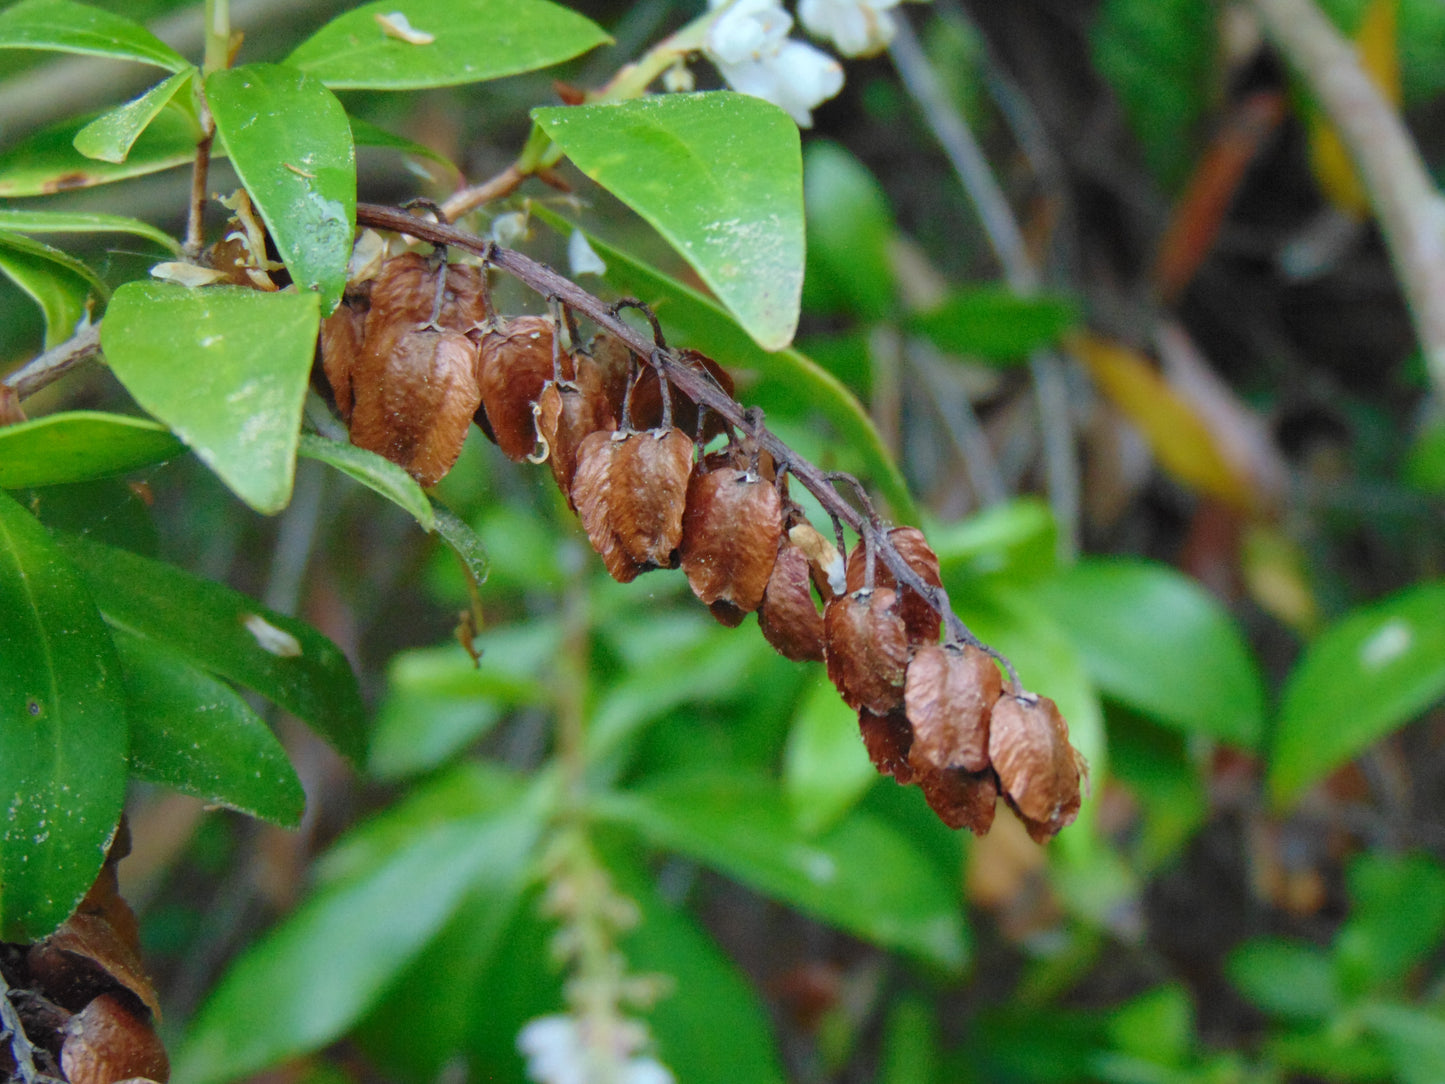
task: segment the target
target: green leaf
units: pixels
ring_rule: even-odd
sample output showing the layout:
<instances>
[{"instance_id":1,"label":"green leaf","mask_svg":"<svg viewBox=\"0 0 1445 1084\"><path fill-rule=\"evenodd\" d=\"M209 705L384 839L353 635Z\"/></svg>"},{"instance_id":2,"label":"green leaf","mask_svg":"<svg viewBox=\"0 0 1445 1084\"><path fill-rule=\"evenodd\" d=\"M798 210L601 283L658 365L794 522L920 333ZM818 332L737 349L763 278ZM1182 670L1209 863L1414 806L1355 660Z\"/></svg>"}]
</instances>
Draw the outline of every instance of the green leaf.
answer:
<instances>
[{"instance_id":1,"label":"green leaf","mask_svg":"<svg viewBox=\"0 0 1445 1084\"><path fill-rule=\"evenodd\" d=\"M329 639L301 620L266 609L252 599L222 585L192 576L177 567L74 536L56 535L57 544L79 567L107 623L147 638L178 653L204 669L252 689L301 718L347 757L360 761L364 752L363 709L354 674L345 657Z\"/></svg>"},{"instance_id":2,"label":"green leaf","mask_svg":"<svg viewBox=\"0 0 1445 1084\"><path fill-rule=\"evenodd\" d=\"M348 443L328 439L309 433L302 433L298 450L300 454L326 463L376 492L408 513L428 532L435 530L435 518L432 507L422 489L404 469L375 453Z\"/></svg>"},{"instance_id":3,"label":"green leaf","mask_svg":"<svg viewBox=\"0 0 1445 1084\"><path fill-rule=\"evenodd\" d=\"M1436 952L1445 933L1445 868L1425 854L1393 855L1366 852L1353 859L1346 873L1352 906L1349 918L1336 936L1335 953L1341 984L1348 993L1384 991L1399 985L1413 968Z\"/></svg>"},{"instance_id":4,"label":"green leaf","mask_svg":"<svg viewBox=\"0 0 1445 1084\"><path fill-rule=\"evenodd\" d=\"M137 22L101 9L65 0L23 0L0 14L0 47L37 49L136 61L176 71L188 66L188 61Z\"/></svg>"},{"instance_id":5,"label":"green leaf","mask_svg":"<svg viewBox=\"0 0 1445 1084\"><path fill-rule=\"evenodd\" d=\"M695 347L721 360L727 367L758 373L757 392L784 387L801 397L832 426L838 443L858 454L865 464L863 472L888 502L890 515L898 522L918 522L918 513L906 484L866 410L840 381L793 348L772 352L759 348L726 312L711 299L589 234L588 241L608 264L607 282L622 294L640 297L659 309L672 342ZM531 213L566 236L575 226L546 209L534 206Z\"/></svg>"},{"instance_id":6,"label":"green leaf","mask_svg":"<svg viewBox=\"0 0 1445 1084\"><path fill-rule=\"evenodd\" d=\"M387 148L431 160L443 166L455 177L461 175L458 167L445 155L429 147L390 132L371 122L354 115L347 116L356 146Z\"/></svg>"},{"instance_id":7,"label":"green leaf","mask_svg":"<svg viewBox=\"0 0 1445 1084\"><path fill-rule=\"evenodd\" d=\"M0 230L29 234L36 233L82 233L113 232L124 233L146 238L178 255L183 249L178 240L144 221L120 215L79 211L44 211L0 208Z\"/></svg>"},{"instance_id":8,"label":"green leaf","mask_svg":"<svg viewBox=\"0 0 1445 1084\"><path fill-rule=\"evenodd\" d=\"M267 515L283 509L290 498L302 409L314 355L319 322L317 296L308 292L263 293L238 287L188 288L162 282L131 282L119 288L102 325L102 346L114 373L141 406L169 426L245 503Z\"/></svg>"},{"instance_id":9,"label":"green leaf","mask_svg":"<svg viewBox=\"0 0 1445 1084\"><path fill-rule=\"evenodd\" d=\"M457 644L394 654L387 667L387 695L377 713L368 766L372 774L386 780L433 769L493 727L507 708L546 701L550 695L540 678L557 649L561 635L554 621L507 625L479 636L476 645L482 656L476 665Z\"/></svg>"},{"instance_id":10,"label":"green leaf","mask_svg":"<svg viewBox=\"0 0 1445 1084\"><path fill-rule=\"evenodd\" d=\"M1194 135L1210 99L1218 48L1217 13L1209 0L1105 0L1090 33L1094 65L1122 101L1127 118L1152 173L1167 186L1174 187L1184 179L1194 159Z\"/></svg>"},{"instance_id":11,"label":"green leaf","mask_svg":"<svg viewBox=\"0 0 1445 1084\"><path fill-rule=\"evenodd\" d=\"M87 302L93 290L102 298L108 296L108 290L89 268L63 251L21 235L0 231L0 270L35 301L43 311L46 327L45 346L50 348L69 339L87 312Z\"/></svg>"},{"instance_id":12,"label":"green leaf","mask_svg":"<svg viewBox=\"0 0 1445 1084\"><path fill-rule=\"evenodd\" d=\"M756 98L727 92L659 96L606 105L534 109L533 118L583 172L638 213L669 241L763 350L780 350L791 341L798 322L805 250L801 155L797 126L780 108Z\"/></svg>"},{"instance_id":13,"label":"green leaf","mask_svg":"<svg viewBox=\"0 0 1445 1084\"><path fill-rule=\"evenodd\" d=\"M1407 722L1445 694L1445 582L1436 581L1413 586L1381 602L1355 610L1323 632L1308 648L1287 679L1274 732L1268 780L1270 794L1278 809L1292 804L1309 786Z\"/></svg>"},{"instance_id":14,"label":"green leaf","mask_svg":"<svg viewBox=\"0 0 1445 1084\"><path fill-rule=\"evenodd\" d=\"M973 577L996 575L1015 582L1034 580L1057 570L1057 524L1047 503L1037 497L1020 497L982 509L962 520L930 527L926 534L943 567L955 571L955 575Z\"/></svg>"},{"instance_id":15,"label":"green leaf","mask_svg":"<svg viewBox=\"0 0 1445 1084\"><path fill-rule=\"evenodd\" d=\"M298 827L305 807L305 793L284 749L268 727L229 686L195 667L179 655L117 628L113 636L124 672L128 716L131 721L130 771L134 776L285 827Z\"/></svg>"},{"instance_id":16,"label":"green leaf","mask_svg":"<svg viewBox=\"0 0 1445 1084\"><path fill-rule=\"evenodd\" d=\"M1156 987L1110 1011L1107 1029L1110 1040L1124 1054L1159 1065L1180 1068L1185 1065L1194 1043L1195 1033L1193 1005L1186 989L1179 985L1171 983Z\"/></svg>"},{"instance_id":17,"label":"green leaf","mask_svg":"<svg viewBox=\"0 0 1445 1084\"><path fill-rule=\"evenodd\" d=\"M1365 1024L1384 1046L1393 1064L1394 1078L1402 1084L1436 1084L1445 1078L1445 1017L1440 1011L1393 1004L1370 1004L1362 1010L1361 1016Z\"/></svg>"},{"instance_id":18,"label":"green leaf","mask_svg":"<svg viewBox=\"0 0 1445 1084\"><path fill-rule=\"evenodd\" d=\"M178 109L163 110L138 137L124 163L110 163L87 158L75 149L73 141L88 120L69 120L42 130L0 154L0 198L49 194L110 183L189 164L194 158L200 133L193 119Z\"/></svg>"},{"instance_id":19,"label":"green leaf","mask_svg":"<svg viewBox=\"0 0 1445 1084\"><path fill-rule=\"evenodd\" d=\"M598 26L575 12L542 0L377 0L348 11L329 22L293 52L286 63L307 72L335 89L412 89L473 83L546 67L571 58L611 39ZM403 15L412 29L433 37L430 43L416 45L386 33L381 17Z\"/></svg>"},{"instance_id":20,"label":"green leaf","mask_svg":"<svg viewBox=\"0 0 1445 1084\"><path fill-rule=\"evenodd\" d=\"M647 788L601 798L595 806L597 814L629 827L657 846L679 852L716 869L761 892L881 946L898 950L954 974L966 961L958 887L926 860L911 840L875 816L857 810L824 834L809 839L796 828L790 811L775 786L758 777L722 773L691 777L670 777Z\"/></svg>"},{"instance_id":21,"label":"green leaf","mask_svg":"<svg viewBox=\"0 0 1445 1084\"><path fill-rule=\"evenodd\" d=\"M204 89L220 138L298 288L320 292L323 312L330 313L340 300L355 233L356 171L354 145L344 107L319 80L285 65L255 64L210 73Z\"/></svg>"},{"instance_id":22,"label":"green leaf","mask_svg":"<svg viewBox=\"0 0 1445 1084\"><path fill-rule=\"evenodd\" d=\"M96 877L120 814L125 791L127 734L123 680L113 644L80 575L34 518L7 495L0 494L0 890L0 940L25 943L47 936L68 916Z\"/></svg>"},{"instance_id":23,"label":"green leaf","mask_svg":"<svg viewBox=\"0 0 1445 1084\"><path fill-rule=\"evenodd\" d=\"M487 581L490 565L487 553L481 539L466 522L434 498L429 498L436 531L451 548L478 586Z\"/></svg>"},{"instance_id":24,"label":"green leaf","mask_svg":"<svg viewBox=\"0 0 1445 1084\"><path fill-rule=\"evenodd\" d=\"M473 767L454 774L358 830L337 846L346 861L323 867L324 883L282 924L256 943L234 963L199 1012L175 1059L174 1078L197 1084L215 1084L245 1076L335 1041L377 1003L388 986L444 927L470 892L483 887L496 896L516 893L540 832L539 802L519 794L516 786L498 786L498 776ZM360 952L357 937L374 931Z\"/></svg>"},{"instance_id":25,"label":"green leaf","mask_svg":"<svg viewBox=\"0 0 1445 1084\"><path fill-rule=\"evenodd\" d=\"M112 163L124 162L141 134L176 95L197 73L197 69L190 67L172 75L137 98L99 116L77 132L74 141L75 148L86 157Z\"/></svg>"},{"instance_id":26,"label":"green leaf","mask_svg":"<svg viewBox=\"0 0 1445 1084\"><path fill-rule=\"evenodd\" d=\"M894 304L894 289L889 248L895 233L892 211L883 190L864 165L850 151L828 140L811 140L804 152L804 174L808 269L805 287L807 296L819 295L818 306L826 311L837 308L840 301L864 320L883 319Z\"/></svg>"},{"instance_id":27,"label":"green leaf","mask_svg":"<svg viewBox=\"0 0 1445 1084\"><path fill-rule=\"evenodd\" d=\"M1334 963L1323 949L1310 943L1280 938L1259 938L1244 943L1231 952L1226 961L1225 972L1230 981L1246 1000L1265 1013L1292 1021L1323 1022L1337 1014L1340 1002Z\"/></svg>"},{"instance_id":28,"label":"green leaf","mask_svg":"<svg viewBox=\"0 0 1445 1084\"><path fill-rule=\"evenodd\" d=\"M938 1061L942 1046L932 1004L919 994L909 994L897 1001L888 1013L878 1080L879 1084L931 1084L940 1079Z\"/></svg>"},{"instance_id":29,"label":"green leaf","mask_svg":"<svg viewBox=\"0 0 1445 1084\"><path fill-rule=\"evenodd\" d=\"M0 488L15 489L69 483L116 475L173 458L184 452L184 446L163 426L146 419L89 411L76 411L49 415L0 429Z\"/></svg>"},{"instance_id":30,"label":"green leaf","mask_svg":"<svg viewBox=\"0 0 1445 1084\"><path fill-rule=\"evenodd\" d=\"M1078 308L1070 299L1055 295L1020 295L1002 284L957 290L937 307L910 316L906 326L926 336L943 352L1000 363L1021 362L1034 350L1054 343L1079 320Z\"/></svg>"},{"instance_id":31,"label":"green leaf","mask_svg":"<svg viewBox=\"0 0 1445 1084\"><path fill-rule=\"evenodd\" d=\"M812 679L795 713L784 754L783 786L798 827L805 835L813 835L833 825L849 811L878 778L859 733L857 712L847 707L821 673Z\"/></svg>"},{"instance_id":32,"label":"green leaf","mask_svg":"<svg viewBox=\"0 0 1445 1084\"><path fill-rule=\"evenodd\" d=\"M1194 582L1166 567L1141 561L1085 560L1034 588L1033 594L1071 635L1102 692L1158 720L1192 734L1206 735L1246 748L1254 748L1260 740L1263 721L1263 695L1257 666L1238 630L1221 606Z\"/></svg>"}]
</instances>

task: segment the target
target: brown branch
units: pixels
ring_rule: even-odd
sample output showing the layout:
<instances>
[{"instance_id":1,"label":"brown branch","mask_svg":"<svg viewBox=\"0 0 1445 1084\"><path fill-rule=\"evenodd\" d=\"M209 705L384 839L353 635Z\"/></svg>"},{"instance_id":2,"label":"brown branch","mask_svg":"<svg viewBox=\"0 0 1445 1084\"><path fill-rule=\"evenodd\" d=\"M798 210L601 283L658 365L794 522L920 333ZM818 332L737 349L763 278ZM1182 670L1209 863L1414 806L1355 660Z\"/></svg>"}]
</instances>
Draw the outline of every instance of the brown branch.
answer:
<instances>
[{"instance_id":1,"label":"brown branch","mask_svg":"<svg viewBox=\"0 0 1445 1084\"><path fill-rule=\"evenodd\" d=\"M1414 321L1429 373L1438 395L1445 396L1445 205L1400 117L1362 67L1354 49L1311 0L1251 0L1265 31L1306 83L1348 149L1373 206Z\"/></svg>"},{"instance_id":2,"label":"brown branch","mask_svg":"<svg viewBox=\"0 0 1445 1084\"><path fill-rule=\"evenodd\" d=\"M407 234L433 244L454 246L476 253L491 265L509 273L544 298L555 298L624 342L636 354L658 368L660 374L690 400L713 411L739 429L754 436L759 446L816 498L827 514L850 527L887 566L897 582L921 594L943 619L950 639L987 649L953 612L946 592L925 582L889 541L886 531L841 496L833 483L838 476L827 474L786 445L737 402L724 393L705 373L689 365L669 349L662 349L617 317L612 307L546 266L514 250L504 248L471 233L414 216L402 210L373 204L358 204L357 224ZM847 482L861 491L861 486L850 476Z\"/></svg>"},{"instance_id":3,"label":"brown branch","mask_svg":"<svg viewBox=\"0 0 1445 1084\"><path fill-rule=\"evenodd\" d=\"M58 379L67 372L84 361L100 353L100 324L93 324L85 327L68 340L38 356L26 365L5 377L3 384L12 389L18 399L23 400Z\"/></svg>"}]
</instances>

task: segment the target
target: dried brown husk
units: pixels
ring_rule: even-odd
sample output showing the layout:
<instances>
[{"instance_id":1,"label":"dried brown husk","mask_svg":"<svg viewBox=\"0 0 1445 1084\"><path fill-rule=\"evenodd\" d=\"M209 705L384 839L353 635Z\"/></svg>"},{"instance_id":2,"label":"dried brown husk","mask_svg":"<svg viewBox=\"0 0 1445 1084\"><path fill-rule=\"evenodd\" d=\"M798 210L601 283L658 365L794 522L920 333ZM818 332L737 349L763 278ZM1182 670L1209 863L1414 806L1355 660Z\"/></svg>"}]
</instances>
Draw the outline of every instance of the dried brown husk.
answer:
<instances>
[{"instance_id":1,"label":"dried brown husk","mask_svg":"<svg viewBox=\"0 0 1445 1084\"><path fill-rule=\"evenodd\" d=\"M905 707L915 738L910 755L919 771L962 768L972 772L981 772L989 766L989 713L1003 691L999 670L986 653L971 645L930 645L918 649L908 665L905 686Z\"/></svg>"},{"instance_id":2,"label":"dried brown husk","mask_svg":"<svg viewBox=\"0 0 1445 1084\"><path fill-rule=\"evenodd\" d=\"M511 460L521 461L531 454L535 445L536 430L532 408L546 383L553 379L555 369L553 351L554 321L548 316L521 316L508 319L502 326L488 330L481 336L479 348L478 377L487 433ZM559 358L564 379L572 379L571 358Z\"/></svg>"},{"instance_id":3,"label":"dried brown husk","mask_svg":"<svg viewBox=\"0 0 1445 1084\"><path fill-rule=\"evenodd\" d=\"M823 635L824 629L823 617L814 601L810 583L810 563L804 552L789 539L785 539L779 548L758 613L759 626L768 642L781 654L793 661L824 661Z\"/></svg>"},{"instance_id":4,"label":"dried brown husk","mask_svg":"<svg viewBox=\"0 0 1445 1084\"><path fill-rule=\"evenodd\" d=\"M1020 697L1005 694L993 705L990 721L989 755L1004 792L1036 841L1045 841L1074 820L1080 806L1082 759L1070 743L1067 726L1052 699L1026 694Z\"/></svg>"},{"instance_id":5,"label":"dried brown husk","mask_svg":"<svg viewBox=\"0 0 1445 1084\"><path fill-rule=\"evenodd\" d=\"M891 529L887 534L888 539L908 566L912 568L927 585L942 589L939 561L922 532L915 527L905 526ZM900 593L900 613L913 644L931 644L937 642L941 628L941 617L929 602L912 588L904 587ZM866 570L866 547L861 539L848 556L846 575L847 591L854 592L865 586ZM897 587L895 577L884 561L875 555L874 587Z\"/></svg>"},{"instance_id":6,"label":"dried brown husk","mask_svg":"<svg viewBox=\"0 0 1445 1084\"><path fill-rule=\"evenodd\" d=\"M830 601L837 595L845 592L844 560L839 549L804 518L789 526L789 540L805 554L809 563L811 576L820 596L825 603Z\"/></svg>"},{"instance_id":7,"label":"dried brown husk","mask_svg":"<svg viewBox=\"0 0 1445 1084\"><path fill-rule=\"evenodd\" d=\"M904 713L898 710L882 713L876 713L865 708L859 711L859 728L870 759L877 771L881 774L893 777L899 784L908 785L915 781L916 773L909 760L909 751L912 740L911 728Z\"/></svg>"},{"instance_id":8,"label":"dried brown husk","mask_svg":"<svg viewBox=\"0 0 1445 1084\"><path fill-rule=\"evenodd\" d=\"M676 568L688 482L692 469L694 445L692 438L677 428L629 433L614 442L608 498L608 522L625 553L642 568Z\"/></svg>"},{"instance_id":9,"label":"dried brown husk","mask_svg":"<svg viewBox=\"0 0 1445 1084\"><path fill-rule=\"evenodd\" d=\"M595 432L582 440L577 453L577 464L570 491L571 502L592 545L602 559L610 574L621 583L631 582L643 569L622 547L611 524L610 505L612 468L618 443L613 433Z\"/></svg>"},{"instance_id":10,"label":"dried brown husk","mask_svg":"<svg viewBox=\"0 0 1445 1084\"><path fill-rule=\"evenodd\" d=\"M824 609L825 660L829 677L846 703L851 707L885 715L902 706L903 688L910 649L905 628L895 609L896 593L886 587L869 591L865 590L835 598Z\"/></svg>"},{"instance_id":11,"label":"dried brown husk","mask_svg":"<svg viewBox=\"0 0 1445 1084\"><path fill-rule=\"evenodd\" d=\"M680 555L681 566L695 594L723 624L734 627L761 604L776 559L783 530L781 501L774 485L751 471L730 466L705 471L701 462L694 467L687 491Z\"/></svg>"},{"instance_id":12,"label":"dried brown husk","mask_svg":"<svg viewBox=\"0 0 1445 1084\"><path fill-rule=\"evenodd\" d=\"M109 993L96 997L67 1023L60 1061L69 1084L109 1084L138 1079L163 1083L169 1080L170 1067L164 1047L145 1011L119 994Z\"/></svg>"},{"instance_id":13,"label":"dried brown husk","mask_svg":"<svg viewBox=\"0 0 1445 1084\"><path fill-rule=\"evenodd\" d=\"M637 429L657 428L663 421L661 386L656 370L650 362L640 362L631 395L630 412L632 425ZM731 376L717 362L695 350L675 350L676 358L686 366L707 373L730 399L733 395L734 383ZM669 397L671 404L672 424L690 435L698 433L699 407L669 383ZM709 413L699 438L704 443L726 432L725 420L714 413ZM620 417L623 400L619 399L613 404Z\"/></svg>"},{"instance_id":14,"label":"dried brown husk","mask_svg":"<svg viewBox=\"0 0 1445 1084\"><path fill-rule=\"evenodd\" d=\"M587 437L595 433L611 433L617 426L602 388L600 372L592 359L580 355L576 360L575 379L558 384L548 380L539 395L535 408L537 433L546 447L546 456L555 481L572 506L571 488L577 465L580 446Z\"/></svg>"},{"instance_id":15,"label":"dried brown husk","mask_svg":"<svg viewBox=\"0 0 1445 1084\"><path fill-rule=\"evenodd\" d=\"M921 772L917 780L929 805L944 824L953 829L967 828L976 836L984 836L992 827L999 793L996 775L990 770L971 772L961 769L944 769Z\"/></svg>"},{"instance_id":16,"label":"dried brown husk","mask_svg":"<svg viewBox=\"0 0 1445 1084\"><path fill-rule=\"evenodd\" d=\"M349 422L353 411L354 401L352 379L360 360L367 310L358 304L343 302L332 315L322 322L320 330L320 348L323 371L332 391L333 400L342 419Z\"/></svg>"}]
</instances>

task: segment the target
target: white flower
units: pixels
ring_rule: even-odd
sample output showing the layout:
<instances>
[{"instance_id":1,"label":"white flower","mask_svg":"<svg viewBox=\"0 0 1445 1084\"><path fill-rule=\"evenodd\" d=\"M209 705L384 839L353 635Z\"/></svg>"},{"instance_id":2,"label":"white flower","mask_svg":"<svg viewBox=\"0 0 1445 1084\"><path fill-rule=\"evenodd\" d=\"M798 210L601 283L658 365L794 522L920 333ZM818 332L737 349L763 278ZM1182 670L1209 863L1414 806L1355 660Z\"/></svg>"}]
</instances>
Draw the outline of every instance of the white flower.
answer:
<instances>
[{"instance_id":1,"label":"white flower","mask_svg":"<svg viewBox=\"0 0 1445 1084\"><path fill-rule=\"evenodd\" d=\"M774 56L736 64L714 61L724 79L737 91L770 101L787 111L801 127L811 127L811 110L840 91L844 81L842 68L832 57L805 43L786 40Z\"/></svg>"},{"instance_id":2,"label":"white flower","mask_svg":"<svg viewBox=\"0 0 1445 1084\"><path fill-rule=\"evenodd\" d=\"M625 1020L605 1037L593 1036L594 1046L591 1052L578 1020L568 1015L554 1014L533 1019L524 1025L517 1039L517 1047L527 1060L526 1074L539 1084L593 1084L596 1077L590 1069L596 1068L595 1058L600 1056L616 1068L613 1078L620 1084L676 1084L672 1073L656 1059L636 1052L649 1043L647 1028L640 1022ZM599 1040L602 1048L594 1047Z\"/></svg>"},{"instance_id":3,"label":"white flower","mask_svg":"<svg viewBox=\"0 0 1445 1084\"><path fill-rule=\"evenodd\" d=\"M799 18L813 36L832 40L843 55L852 57L874 54L887 47L894 35L895 26L889 10L897 5L898 0L800 0L798 7Z\"/></svg>"},{"instance_id":4,"label":"white flower","mask_svg":"<svg viewBox=\"0 0 1445 1084\"><path fill-rule=\"evenodd\" d=\"M709 29L704 49L716 61L728 64L737 64L752 60L761 60L776 54L793 25L792 17L774 0L735 0ZM712 7L719 7L719 0L714 0Z\"/></svg>"}]
</instances>

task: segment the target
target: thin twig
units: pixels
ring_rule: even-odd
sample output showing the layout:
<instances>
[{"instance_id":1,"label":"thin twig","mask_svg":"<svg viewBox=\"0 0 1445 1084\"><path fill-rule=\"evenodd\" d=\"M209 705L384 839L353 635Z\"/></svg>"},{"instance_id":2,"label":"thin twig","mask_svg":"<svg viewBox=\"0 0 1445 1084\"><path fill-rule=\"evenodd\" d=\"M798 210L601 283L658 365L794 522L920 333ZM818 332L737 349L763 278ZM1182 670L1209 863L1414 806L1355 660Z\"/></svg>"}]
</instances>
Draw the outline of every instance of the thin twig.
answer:
<instances>
[{"instance_id":1,"label":"thin twig","mask_svg":"<svg viewBox=\"0 0 1445 1084\"><path fill-rule=\"evenodd\" d=\"M14 390L18 399L23 400L58 379L67 372L84 361L100 353L100 324L86 326L69 339L38 356L26 365L5 377L3 383Z\"/></svg>"},{"instance_id":2,"label":"thin twig","mask_svg":"<svg viewBox=\"0 0 1445 1084\"><path fill-rule=\"evenodd\" d=\"M896 30L889 54L906 88L950 161L976 211L1007 282L1016 292L1026 295L1038 291L1042 278L1030 255L1020 226L978 143L963 117L946 98L907 20L895 18ZM1035 351L1030 360L1042 434L1047 488L1052 509L1059 526L1058 543L1061 557L1070 558L1076 552L1080 508L1078 468L1062 360L1048 351Z\"/></svg>"},{"instance_id":3,"label":"thin twig","mask_svg":"<svg viewBox=\"0 0 1445 1084\"><path fill-rule=\"evenodd\" d=\"M479 184L462 189L455 193L442 204L441 210L447 222L451 222L470 211L491 201L508 195L517 189L527 176L513 163L494 176Z\"/></svg>"},{"instance_id":4,"label":"thin twig","mask_svg":"<svg viewBox=\"0 0 1445 1084\"><path fill-rule=\"evenodd\" d=\"M1400 117L1362 67L1354 50L1312 0L1251 0L1265 31L1307 84L1348 149L1372 203L1414 321L1430 375L1438 395L1445 396L1445 205Z\"/></svg>"},{"instance_id":5,"label":"thin twig","mask_svg":"<svg viewBox=\"0 0 1445 1084\"><path fill-rule=\"evenodd\" d=\"M520 253L456 228L419 219L400 210L373 204L358 204L357 224L408 234L434 244L453 245L483 256L490 264L514 276L542 297L556 298L626 344L633 353L655 365L680 392L693 402L713 411L737 428L754 432L759 446L778 462L785 462L794 478L817 499L825 512L865 538L873 531L879 555L899 583L919 593L942 617L950 639L984 647L953 611L946 592L924 581L881 531L839 494L829 476L762 426L754 429L744 408L718 387L713 379L674 352L648 340L619 318L612 307L556 272Z\"/></svg>"}]
</instances>

